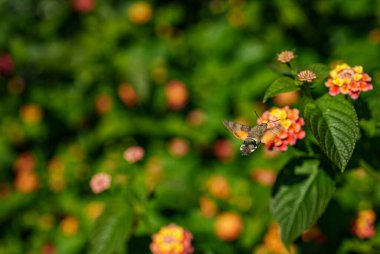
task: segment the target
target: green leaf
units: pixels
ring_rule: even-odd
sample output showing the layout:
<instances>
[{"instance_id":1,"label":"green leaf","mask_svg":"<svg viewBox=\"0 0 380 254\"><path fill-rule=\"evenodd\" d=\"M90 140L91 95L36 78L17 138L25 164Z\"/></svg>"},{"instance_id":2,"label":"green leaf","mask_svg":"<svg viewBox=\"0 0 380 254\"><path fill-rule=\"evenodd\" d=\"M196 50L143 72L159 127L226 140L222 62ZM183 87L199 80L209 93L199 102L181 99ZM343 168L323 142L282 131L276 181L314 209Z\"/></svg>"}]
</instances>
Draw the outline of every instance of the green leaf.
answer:
<instances>
[{"instance_id":1,"label":"green leaf","mask_svg":"<svg viewBox=\"0 0 380 254\"><path fill-rule=\"evenodd\" d=\"M281 77L273 82L266 91L264 97L263 102L266 102L267 100L268 99L282 93L300 90L300 88L296 86L294 80L288 77Z\"/></svg>"},{"instance_id":2,"label":"green leaf","mask_svg":"<svg viewBox=\"0 0 380 254\"><path fill-rule=\"evenodd\" d=\"M323 64L316 63L314 64L308 65L307 69L310 70L315 73L317 77L314 81L319 81L323 80L328 76L330 69L329 67Z\"/></svg>"},{"instance_id":3,"label":"green leaf","mask_svg":"<svg viewBox=\"0 0 380 254\"><path fill-rule=\"evenodd\" d=\"M335 190L335 185L333 180L326 174L324 170L318 168L319 161L313 160L305 160L301 165L299 161L295 160L287 165L281 172L277 179L276 183L270 204L271 211L281 228L281 237L284 244L288 245L301 235L307 229L313 225L325 210Z\"/></svg>"},{"instance_id":4,"label":"green leaf","mask_svg":"<svg viewBox=\"0 0 380 254\"><path fill-rule=\"evenodd\" d=\"M316 102L311 102L306 105L304 109L304 115L307 125L310 129L313 135L317 140L321 148L330 160L336 164L340 169L343 172L352 155L359 132L357 115L355 110L351 104L341 96L332 97L327 94L315 101Z\"/></svg>"},{"instance_id":5,"label":"green leaf","mask_svg":"<svg viewBox=\"0 0 380 254\"><path fill-rule=\"evenodd\" d=\"M122 253L126 253L123 249L131 233L133 215L132 208L122 199L119 198L109 203L105 210L95 223L92 233L91 238L90 254L103 254Z\"/></svg>"}]
</instances>

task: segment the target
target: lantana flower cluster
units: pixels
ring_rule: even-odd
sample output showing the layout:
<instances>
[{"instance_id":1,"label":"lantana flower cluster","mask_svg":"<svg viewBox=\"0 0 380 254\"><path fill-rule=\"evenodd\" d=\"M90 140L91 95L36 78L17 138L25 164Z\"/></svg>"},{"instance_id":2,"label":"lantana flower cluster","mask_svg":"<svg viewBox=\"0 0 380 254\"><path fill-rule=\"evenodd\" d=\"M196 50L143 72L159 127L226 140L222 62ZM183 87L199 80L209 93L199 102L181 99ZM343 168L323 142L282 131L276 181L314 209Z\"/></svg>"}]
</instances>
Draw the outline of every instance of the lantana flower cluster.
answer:
<instances>
[{"instance_id":1,"label":"lantana flower cluster","mask_svg":"<svg viewBox=\"0 0 380 254\"><path fill-rule=\"evenodd\" d=\"M358 213L358 214L354 221L352 228L352 232L360 238L363 239L373 237L375 233L375 227L374 223L376 218L376 213L372 210L363 210Z\"/></svg>"},{"instance_id":2,"label":"lantana flower cluster","mask_svg":"<svg viewBox=\"0 0 380 254\"><path fill-rule=\"evenodd\" d=\"M152 242L150 246L150 249L153 254L189 254L193 253L193 249L191 241L192 241L192 234L188 231L181 227L175 224L170 224L161 228L157 233L152 236Z\"/></svg>"},{"instance_id":3,"label":"lantana flower cluster","mask_svg":"<svg viewBox=\"0 0 380 254\"><path fill-rule=\"evenodd\" d=\"M258 124L265 123L271 124L279 122L282 127L275 137L271 140L266 142L267 148L272 149L274 148L281 151L286 151L289 145L291 146L295 145L297 140L303 139L305 136L305 132L302 128L304 125L304 119L299 116L299 110L289 108L289 106L286 106L282 108L275 107L269 110L270 111L265 111L260 119L258 119ZM267 126L270 128L272 126Z\"/></svg>"},{"instance_id":4,"label":"lantana flower cluster","mask_svg":"<svg viewBox=\"0 0 380 254\"><path fill-rule=\"evenodd\" d=\"M325 84L329 89L329 93L331 96L335 96L339 94L349 94L351 98L355 100L358 99L360 92L368 91L373 89L371 82L371 78L368 74L363 72L363 66L358 66L350 67L349 65L344 63L344 64L337 65L334 69L330 71L330 77Z\"/></svg>"}]
</instances>

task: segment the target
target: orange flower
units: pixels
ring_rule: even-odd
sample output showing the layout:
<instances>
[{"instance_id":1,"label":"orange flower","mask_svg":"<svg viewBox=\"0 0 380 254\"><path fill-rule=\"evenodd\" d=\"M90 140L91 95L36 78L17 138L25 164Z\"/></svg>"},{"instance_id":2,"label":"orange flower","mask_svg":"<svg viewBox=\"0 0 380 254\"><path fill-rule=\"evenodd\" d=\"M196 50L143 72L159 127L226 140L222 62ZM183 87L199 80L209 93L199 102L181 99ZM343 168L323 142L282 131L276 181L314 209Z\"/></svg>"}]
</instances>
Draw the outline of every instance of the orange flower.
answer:
<instances>
[{"instance_id":1,"label":"orange flower","mask_svg":"<svg viewBox=\"0 0 380 254\"><path fill-rule=\"evenodd\" d=\"M215 202L211 199L203 196L199 200L200 208L202 215L208 218L210 218L214 216L217 212L218 210L218 208Z\"/></svg>"},{"instance_id":2,"label":"orange flower","mask_svg":"<svg viewBox=\"0 0 380 254\"><path fill-rule=\"evenodd\" d=\"M166 85L165 89L165 93L168 107L173 110L179 110L183 108L187 104L188 98L188 90L186 86L183 82L175 80L173 80Z\"/></svg>"},{"instance_id":3,"label":"orange flower","mask_svg":"<svg viewBox=\"0 0 380 254\"><path fill-rule=\"evenodd\" d=\"M270 110L265 112L259 120L258 118L258 125L264 122L279 121L282 127L278 134L276 135L274 139L266 142L267 148L271 149L275 148L281 151L286 151L289 145L294 146L297 140L305 138L305 131L301 129L304 124L304 119L299 116L299 109L291 109L287 106L281 108L274 107ZM263 139L265 139L265 135Z\"/></svg>"},{"instance_id":4,"label":"orange flower","mask_svg":"<svg viewBox=\"0 0 380 254\"><path fill-rule=\"evenodd\" d=\"M138 102L138 97L136 92L133 86L129 84L125 83L123 83L119 85L118 90L118 94L120 98L125 105L129 107L131 107L135 106Z\"/></svg>"},{"instance_id":5,"label":"orange flower","mask_svg":"<svg viewBox=\"0 0 380 254\"><path fill-rule=\"evenodd\" d=\"M152 8L150 4L146 2L141 1L133 4L131 6L128 11L128 16L131 21L136 24L144 24L151 20L152 16Z\"/></svg>"},{"instance_id":6,"label":"orange flower","mask_svg":"<svg viewBox=\"0 0 380 254\"><path fill-rule=\"evenodd\" d=\"M325 86L329 88L329 93L331 96L335 96L339 94L349 94L351 98L355 100L358 99L360 92L363 92L374 89L371 83L372 78L367 74L363 72L363 66L357 66L351 67L345 63L336 66L330 73L331 78L326 81Z\"/></svg>"},{"instance_id":7,"label":"orange flower","mask_svg":"<svg viewBox=\"0 0 380 254\"><path fill-rule=\"evenodd\" d=\"M95 106L96 110L99 115L103 115L109 112L112 108L113 102L112 98L109 94L105 93L101 93L103 94L98 95L95 102Z\"/></svg>"},{"instance_id":8,"label":"orange flower","mask_svg":"<svg viewBox=\"0 0 380 254\"><path fill-rule=\"evenodd\" d=\"M376 218L376 215L373 210L363 210L358 212L358 214L354 221L352 228L352 232L360 238L362 239L369 238L373 237L375 233L374 223Z\"/></svg>"},{"instance_id":9,"label":"orange flower","mask_svg":"<svg viewBox=\"0 0 380 254\"><path fill-rule=\"evenodd\" d=\"M231 212L224 212L217 217L214 226L215 232L218 238L225 241L231 241L237 239L240 235L243 229L243 222L241 218L237 213Z\"/></svg>"},{"instance_id":10,"label":"orange flower","mask_svg":"<svg viewBox=\"0 0 380 254\"><path fill-rule=\"evenodd\" d=\"M150 249L153 254L189 254L193 253L193 248L191 243L192 239L192 234L188 231L181 227L174 224L170 224L161 228L157 233L152 236L152 242L150 245Z\"/></svg>"},{"instance_id":11,"label":"orange flower","mask_svg":"<svg viewBox=\"0 0 380 254\"><path fill-rule=\"evenodd\" d=\"M230 186L227 180L224 176L220 175L212 175L207 181L206 185L207 189L214 197L224 200L228 199L230 196Z\"/></svg>"},{"instance_id":12,"label":"orange flower","mask_svg":"<svg viewBox=\"0 0 380 254\"><path fill-rule=\"evenodd\" d=\"M287 250L280 237L280 228L278 224L274 223L269 226L269 227L264 237L264 243L261 247L269 253L278 254L288 254L295 253L295 246L291 245L289 249L290 251Z\"/></svg>"},{"instance_id":13,"label":"orange flower","mask_svg":"<svg viewBox=\"0 0 380 254\"><path fill-rule=\"evenodd\" d=\"M79 222L76 218L71 216L67 216L61 221L60 226L61 230L64 235L69 235L71 236L76 234L79 228Z\"/></svg>"},{"instance_id":14,"label":"orange flower","mask_svg":"<svg viewBox=\"0 0 380 254\"><path fill-rule=\"evenodd\" d=\"M273 186L273 185L276 180L276 173L272 170L268 168L258 168L251 172L251 175L252 179L256 181L265 186Z\"/></svg>"},{"instance_id":15,"label":"orange flower","mask_svg":"<svg viewBox=\"0 0 380 254\"><path fill-rule=\"evenodd\" d=\"M37 124L42 121L43 113L41 107L35 104L25 104L20 110L20 117L24 123L34 125L32 124Z\"/></svg>"}]
</instances>

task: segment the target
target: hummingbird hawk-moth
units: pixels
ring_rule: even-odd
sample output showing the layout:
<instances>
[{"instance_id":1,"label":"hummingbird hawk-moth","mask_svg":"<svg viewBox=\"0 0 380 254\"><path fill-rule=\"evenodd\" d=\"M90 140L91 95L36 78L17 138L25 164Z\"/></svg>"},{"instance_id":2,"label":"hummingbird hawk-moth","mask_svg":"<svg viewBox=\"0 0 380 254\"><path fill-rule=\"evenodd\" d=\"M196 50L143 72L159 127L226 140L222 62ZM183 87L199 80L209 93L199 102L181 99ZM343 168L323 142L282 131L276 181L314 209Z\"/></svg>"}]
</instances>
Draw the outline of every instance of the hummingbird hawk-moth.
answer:
<instances>
[{"instance_id":1,"label":"hummingbird hawk-moth","mask_svg":"<svg viewBox=\"0 0 380 254\"><path fill-rule=\"evenodd\" d=\"M274 134L278 134L282 126L278 124L270 128L268 126L269 123L277 122L278 120L266 123L262 123L253 127L241 124L227 120L224 120L223 122L226 128L234 134L238 138L244 141L240 148L242 155L247 156L256 150L261 143L263 138L266 133L270 131Z\"/></svg>"}]
</instances>

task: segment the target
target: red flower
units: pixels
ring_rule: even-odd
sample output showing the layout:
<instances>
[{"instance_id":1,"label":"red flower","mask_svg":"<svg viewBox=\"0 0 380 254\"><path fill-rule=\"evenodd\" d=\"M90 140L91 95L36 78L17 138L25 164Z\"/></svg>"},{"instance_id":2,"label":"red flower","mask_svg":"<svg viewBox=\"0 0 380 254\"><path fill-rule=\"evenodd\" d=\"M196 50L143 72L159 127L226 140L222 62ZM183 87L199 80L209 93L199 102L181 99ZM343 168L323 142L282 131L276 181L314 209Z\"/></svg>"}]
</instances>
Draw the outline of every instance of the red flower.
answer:
<instances>
[{"instance_id":1,"label":"red flower","mask_svg":"<svg viewBox=\"0 0 380 254\"><path fill-rule=\"evenodd\" d=\"M329 93L331 96L335 96L339 94L349 94L351 98L355 100L358 99L360 92L368 91L374 89L371 83L371 77L367 74L363 72L362 66L357 66L351 67L346 64L342 64L336 66L330 73L331 78L327 80L325 84L329 89Z\"/></svg>"},{"instance_id":2,"label":"red flower","mask_svg":"<svg viewBox=\"0 0 380 254\"><path fill-rule=\"evenodd\" d=\"M89 12L94 9L95 5L95 0L73 0L72 4L74 9L78 12L84 13Z\"/></svg>"},{"instance_id":3,"label":"red flower","mask_svg":"<svg viewBox=\"0 0 380 254\"><path fill-rule=\"evenodd\" d=\"M11 55L6 53L4 54L0 54L0 75L5 76L9 76L13 71L14 67L14 63Z\"/></svg>"}]
</instances>

